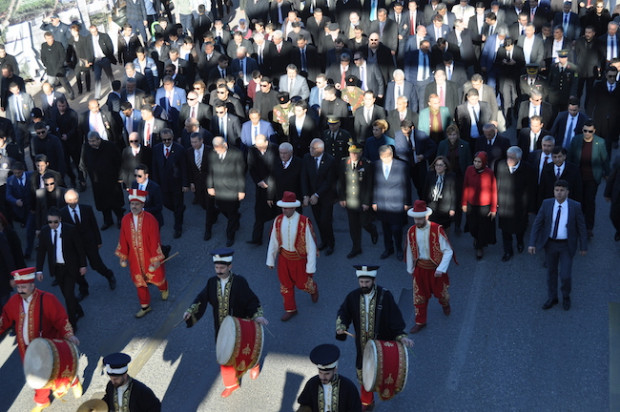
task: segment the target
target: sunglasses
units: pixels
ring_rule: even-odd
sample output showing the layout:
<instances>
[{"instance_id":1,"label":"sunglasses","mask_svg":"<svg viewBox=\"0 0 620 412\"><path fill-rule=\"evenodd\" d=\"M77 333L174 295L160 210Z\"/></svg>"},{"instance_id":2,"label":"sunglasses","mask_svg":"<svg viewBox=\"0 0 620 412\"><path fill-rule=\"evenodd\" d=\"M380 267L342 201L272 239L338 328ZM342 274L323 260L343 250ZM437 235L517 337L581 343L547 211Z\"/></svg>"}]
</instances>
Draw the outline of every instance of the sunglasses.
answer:
<instances>
[{"instance_id":1,"label":"sunglasses","mask_svg":"<svg viewBox=\"0 0 620 412\"><path fill-rule=\"evenodd\" d=\"M192 101L197 100L197 98L187 98L188 101Z\"/></svg>"},{"instance_id":2,"label":"sunglasses","mask_svg":"<svg viewBox=\"0 0 620 412\"><path fill-rule=\"evenodd\" d=\"M129 143L137 143L140 141L138 140L129 140Z\"/></svg>"},{"instance_id":3,"label":"sunglasses","mask_svg":"<svg viewBox=\"0 0 620 412\"><path fill-rule=\"evenodd\" d=\"M44 186L53 186L56 184L54 183L45 183Z\"/></svg>"},{"instance_id":4,"label":"sunglasses","mask_svg":"<svg viewBox=\"0 0 620 412\"><path fill-rule=\"evenodd\" d=\"M216 111L216 114L225 114L225 111Z\"/></svg>"},{"instance_id":5,"label":"sunglasses","mask_svg":"<svg viewBox=\"0 0 620 412\"><path fill-rule=\"evenodd\" d=\"M59 220L48 220L47 223L50 224L58 224L59 222Z\"/></svg>"},{"instance_id":6,"label":"sunglasses","mask_svg":"<svg viewBox=\"0 0 620 412\"><path fill-rule=\"evenodd\" d=\"M161 139L163 143L164 142L170 142L173 140L170 138L168 139Z\"/></svg>"},{"instance_id":7,"label":"sunglasses","mask_svg":"<svg viewBox=\"0 0 620 412\"><path fill-rule=\"evenodd\" d=\"M583 129L583 131L582 129L583 133L594 133L594 132L593 128L592 130Z\"/></svg>"},{"instance_id":8,"label":"sunglasses","mask_svg":"<svg viewBox=\"0 0 620 412\"><path fill-rule=\"evenodd\" d=\"M46 131L37 131L36 134L38 135L42 135L46 134Z\"/></svg>"},{"instance_id":9,"label":"sunglasses","mask_svg":"<svg viewBox=\"0 0 620 412\"><path fill-rule=\"evenodd\" d=\"M139 177L140 178L144 177L144 175L138 174L134 174L134 177Z\"/></svg>"}]
</instances>

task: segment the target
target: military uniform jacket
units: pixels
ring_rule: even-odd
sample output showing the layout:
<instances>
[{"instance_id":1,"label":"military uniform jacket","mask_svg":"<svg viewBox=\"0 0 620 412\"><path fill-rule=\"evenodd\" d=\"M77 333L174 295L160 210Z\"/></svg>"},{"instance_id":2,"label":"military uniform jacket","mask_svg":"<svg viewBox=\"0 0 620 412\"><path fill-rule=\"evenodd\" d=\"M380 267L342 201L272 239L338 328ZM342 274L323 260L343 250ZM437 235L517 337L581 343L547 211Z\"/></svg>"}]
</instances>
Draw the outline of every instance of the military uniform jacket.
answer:
<instances>
[{"instance_id":1,"label":"military uniform jacket","mask_svg":"<svg viewBox=\"0 0 620 412\"><path fill-rule=\"evenodd\" d=\"M356 363L356 369L362 369L362 362L363 350L368 340L376 339L381 340L395 340L407 336L404 331L405 325L402 315L390 291L380 286L376 285L374 296L370 299L369 309L367 314L363 295L360 288L349 293L339 310L336 325L336 330L346 330L352 322L355 329L355 339L357 352ZM337 334L335 339L346 340L347 334ZM368 329L365 324L366 315L368 315ZM379 300L382 308L378 315Z\"/></svg>"},{"instance_id":2,"label":"military uniform jacket","mask_svg":"<svg viewBox=\"0 0 620 412\"><path fill-rule=\"evenodd\" d=\"M220 325L224 318L229 315L240 318L247 319L254 319L262 315L262 309L258 298L250 288L246 279L239 275L231 274L225 288L224 294L221 293L220 279L216 276L211 277L208 281L206 286L198 295L188 310L192 316L186 321L187 327L192 327L204 314L209 303L213 308L213 313L216 339L219 331Z\"/></svg>"},{"instance_id":3,"label":"military uniform jacket","mask_svg":"<svg viewBox=\"0 0 620 412\"><path fill-rule=\"evenodd\" d=\"M338 201L346 201L346 208L353 210L361 210L362 205L372 205L372 199L374 176L373 164L365 158L360 158L354 171L353 168L351 158L348 157L341 160L339 165L337 187Z\"/></svg>"},{"instance_id":4,"label":"military uniform jacket","mask_svg":"<svg viewBox=\"0 0 620 412\"><path fill-rule=\"evenodd\" d=\"M574 96L577 95L578 76L577 68L574 64L569 62L563 72L560 73L559 64L555 64L550 71L548 78L548 101L553 105L565 104L570 96Z\"/></svg>"},{"instance_id":5,"label":"military uniform jacket","mask_svg":"<svg viewBox=\"0 0 620 412\"><path fill-rule=\"evenodd\" d=\"M331 405L326 409L332 412L357 412L361 411L361 400L356 386L352 381L345 377L336 374L332 382L332 396ZM318 375L311 378L305 385L300 395L297 400L300 405L310 407L312 412L323 412L325 409L323 388Z\"/></svg>"},{"instance_id":6,"label":"military uniform jacket","mask_svg":"<svg viewBox=\"0 0 620 412\"><path fill-rule=\"evenodd\" d=\"M161 402L155 395L151 389L141 382L134 379L130 378L128 389L125 391L124 396L123 405L128 405L128 409L122 409L132 412L161 412ZM114 412L122 410L118 406L117 394L118 392L111 382L108 382L103 400L107 404L110 411Z\"/></svg>"}]
</instances>

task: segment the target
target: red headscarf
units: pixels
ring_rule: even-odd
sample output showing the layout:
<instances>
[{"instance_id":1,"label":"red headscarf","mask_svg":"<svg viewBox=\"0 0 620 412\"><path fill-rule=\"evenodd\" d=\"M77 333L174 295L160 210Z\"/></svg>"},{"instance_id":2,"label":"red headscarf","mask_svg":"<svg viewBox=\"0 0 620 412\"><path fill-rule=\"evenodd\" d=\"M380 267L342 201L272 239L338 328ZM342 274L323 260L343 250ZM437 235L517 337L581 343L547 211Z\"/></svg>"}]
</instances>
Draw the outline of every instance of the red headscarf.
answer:
<instances>
[{"instance_id":1,"label":"red headscarf","mask_svg":"<svg viewBox=\"0 0 620 412\"><path fill-rule=\"evenodd\" d=\"M480 169L476 169L479 173L487 167L488 163L488 156L486 152L484 151L480 151L475 154L474 158L478 158L480 159L482 163L482 167Z\"/></svg>"}]
</instances>

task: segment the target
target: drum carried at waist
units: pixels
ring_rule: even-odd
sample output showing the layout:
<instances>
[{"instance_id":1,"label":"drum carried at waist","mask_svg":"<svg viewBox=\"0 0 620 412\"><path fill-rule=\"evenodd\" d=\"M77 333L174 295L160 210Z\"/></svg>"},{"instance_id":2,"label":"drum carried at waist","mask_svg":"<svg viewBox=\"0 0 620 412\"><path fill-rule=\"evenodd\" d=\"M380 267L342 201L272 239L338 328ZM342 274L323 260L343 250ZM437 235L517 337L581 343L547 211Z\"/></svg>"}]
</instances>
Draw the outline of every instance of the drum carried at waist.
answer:
<instances>
[{"instance_id":1,"label":"drum carried at waist","mask_svg":"<svg viewBox=\"0 0 620 412\"><path fill-rule=\"evenodd\" d=\"M366 344L363 355L362 378L364 389L369 392L377 392L379 396L382 400L388 400L401 391L405 386L407 378L408 366L408 356L406 348L401 342L393 341L369 340Z\"/></svg>"},{"instance_id":2,"label":"drum carried at waist","mask_svg":"<svg viewBox=\"0 0 620 412\"><path fill-rule=\"evenodd\" d=\"M78 371L78 359L79 359L77 347L72 343L63 339L56 339L36 338L29 344L24 357L24 371L28 385L34 389L41 389L48 388L55 390L64 386L69 387L74 380Z\"/></svg>"},{"instance_id":3,"label":"drum carried at waist","mask_svg":"<svg viewBox=\"0 0 620 412\"><path fill-rule=\"evenodd\" d=\"M260 358L263 347L263 327L255 321L228 316L221 322L216 344L216 357L219 364L226 366L232 366L238 371L242 373L250 369L256 365Z\"/></svg>"}]
</instances>

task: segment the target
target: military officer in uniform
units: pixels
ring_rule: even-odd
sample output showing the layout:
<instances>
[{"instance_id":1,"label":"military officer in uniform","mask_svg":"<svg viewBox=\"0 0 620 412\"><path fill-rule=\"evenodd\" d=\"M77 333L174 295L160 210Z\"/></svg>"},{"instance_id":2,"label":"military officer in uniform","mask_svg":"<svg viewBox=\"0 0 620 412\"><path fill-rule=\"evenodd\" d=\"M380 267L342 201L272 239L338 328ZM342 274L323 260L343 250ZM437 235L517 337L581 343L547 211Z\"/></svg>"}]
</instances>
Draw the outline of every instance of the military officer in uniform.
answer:
<instances>
[{"instance_id":1,"label":"military officer in uniform","mask_svg":"<svg viewBox=\"0 0 620 412\"><path fill-rule=\"evenodd\" d=\"M273 107L273 122L274 128L279 138L278 144L288 140L290 118L293 114L294 105L292 103L288 92L279 92L277 98L279 103Z\"/></svg>"},{"instance_id":2,"label":"military officer in uniform","mask_svg":"<svg viewBox=\"0 0 620 412\"><path fill-rule=\"evenodd\" d=\"M553 107L554 115L563 110L569 98L577 95L578 77L578 70L575 64L568 62L569 49L558 50L558 62L554 64L549 73L547 89L548 89L548 101Z\"/></svg>"},{"instance_id":3,"label":"military officer in uniform","mask_svg":"<svg viewBox=\"0 0 620 412\"><path fill-rule=\"evenodd\" d=\"M330 344L322 344L315 347L310 354L310 360L317 365L318 370L318 374L310 379L305 385L298 399L300 407L296 412L322 412L326 411L335 412L343 411L350 412L357 412L361 411L361 403L359 394L353 382L347 378L338 374L338 359L340 355L340 351L336 345Z\"/></svg>"},{"instance_id":4,"label":"military officer in uniform","mask_svg":"<svg viewBox=\"0 0 620 412\"><path fill-rule=\"evenodd\" d=\"M348 148L349 156L341 160L339 165L337 187L337 193L340 205L347 209L350 235L353 243L352 248L346 258L350 259L362 253L361 240L363 227L370 234L372 243L376 244L378 240L377 228L373 222L372 197L374 175L372 162L362 157L362 148L351 142Z\"/></svg>"},{"instance_id":5,"label":"military officer in uniform","mask_svg":"<svg viewBox=\"0 0 620 412\"><path fill-rule=\"evenodd\" d=\"M362 106L363 102L364 92L359 86L360 83L358 78L355 76L349 76L346 80L346 85L345 89L341 91L341 96L342 100L349 104L352 115L357 109Z\"/></svg>"},{"instance_id":6,"label":"military officer in uniform","mask_svg":"<svg viewBox=\"0 0 620 412\"><path fill-rule=\"evenodd\" d=\"M324 130L321 138L324 142L326 152L332 156L338 161L348 156L348 143L352 138L350 134L347 130L341 128L341 120L337 117L329 117L327 121L328 125L328 129Z\"/></svg>"},{"instance_id":7,"label":"military officer in uniform","mask_svg":"<svg viewBox=\"0 0 620 412\"><path fill-rule=\"evenodd\" d=\"M539 74L539 65L536 63L530 63L526 65L526 74L520 76L519 84L519 88L521 93L520 97L520 101L525 101L529 99L531 91L535 89L539 90L542 94L544 99L546 96L546 78ZM514 104L517 106L519 104Z\"/></svg>"}]
</instances>

